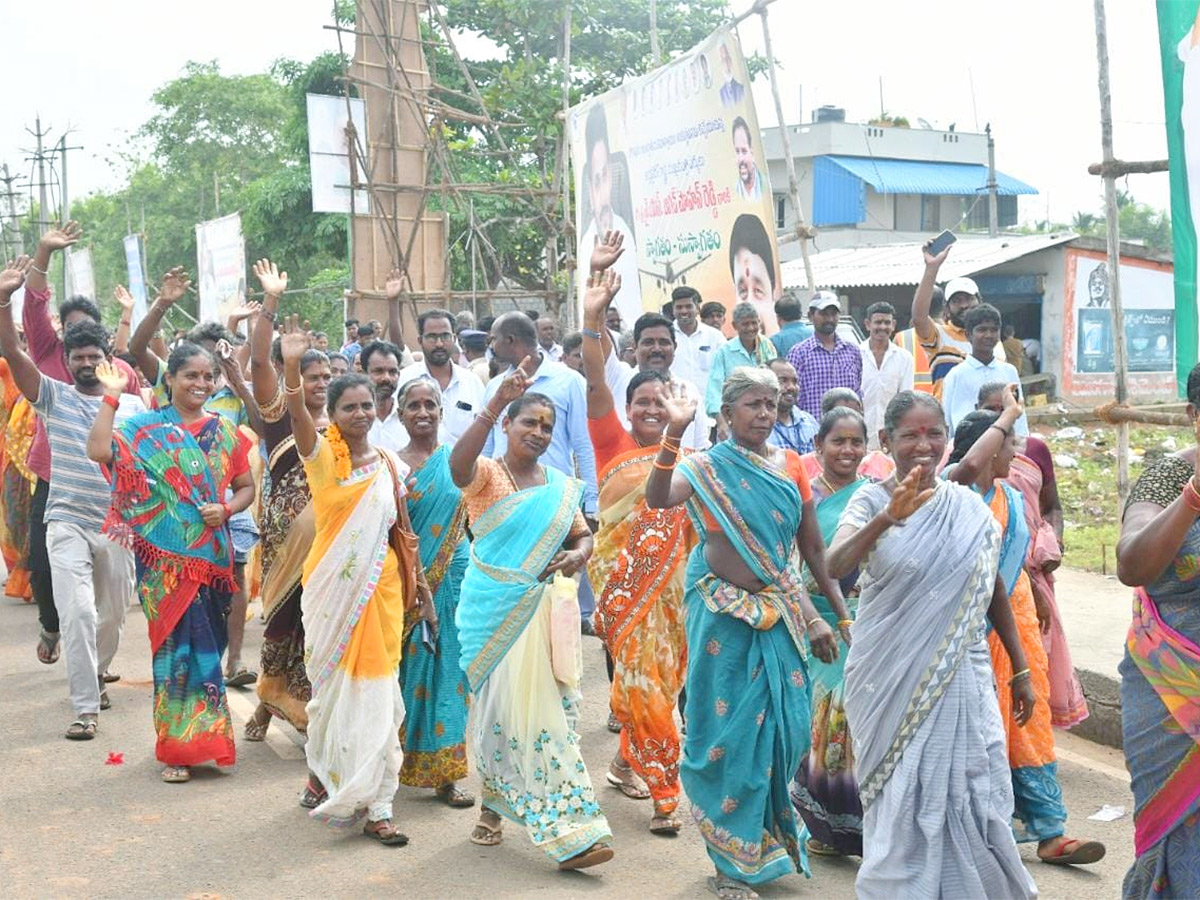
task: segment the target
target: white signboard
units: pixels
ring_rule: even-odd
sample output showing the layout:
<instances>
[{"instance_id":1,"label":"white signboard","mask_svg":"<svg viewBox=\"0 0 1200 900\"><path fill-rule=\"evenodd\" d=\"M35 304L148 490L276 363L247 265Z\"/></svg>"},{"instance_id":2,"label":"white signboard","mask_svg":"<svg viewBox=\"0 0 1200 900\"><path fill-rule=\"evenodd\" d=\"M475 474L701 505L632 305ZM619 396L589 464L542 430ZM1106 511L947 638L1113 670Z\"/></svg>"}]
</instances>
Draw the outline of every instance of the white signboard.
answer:
<instances>
[{"instance_id":1,"label":"white signboard","mask_svg":"<svg viewBox=\"0 0 1200 900\"><path fill-rule=\"evenodd\" d=\"M69 296L82 296L94 301L96 296L92 258L90 247L69 247L67 251L67 275L69 284L66 291Z\"/></svg>"},{"instance_id":2,"label":"white signboard","mask_svg":"<svg viewBox=\"0 0 1200 900\"><path fill-rule=\"evenodd\" d=\"M246 288L245 246L240 223L240 214L235 213L228 216L198 224L196 228L198 285L199 290L198 321L220 321L227 310L243 301Z\"/></svg>"},{"instance_id":3,"label":"white signboard","mask_svg":"<svg viewBox=\"0 0 1200 900\"><path fill-rule=\"evenodd\" d=\"M134 305L132 313L132 326L135 327L146 314L147 306L147 292L142 264L140 235L127 235L123 242L127 268L128 288L134 299Z\"/></svg>"},{"instance_id":4,"label":"white signboard","mask_svg":"<svg viewBox=\"0 0 1200 900\"><path fill-rule=\"evenodd\" d=\"M352 119L357 138L355 153L365 149L367 137L366 126L366 105L363 99L311 94L307 94L307 105L312 201L313 212L351 213L350 168L350 147L347 126ZM354 192L354 214L369 214L369 193L361 189ZM360 180L365 176L360 162L358 169Z\"/></svg>"}]
</instances>

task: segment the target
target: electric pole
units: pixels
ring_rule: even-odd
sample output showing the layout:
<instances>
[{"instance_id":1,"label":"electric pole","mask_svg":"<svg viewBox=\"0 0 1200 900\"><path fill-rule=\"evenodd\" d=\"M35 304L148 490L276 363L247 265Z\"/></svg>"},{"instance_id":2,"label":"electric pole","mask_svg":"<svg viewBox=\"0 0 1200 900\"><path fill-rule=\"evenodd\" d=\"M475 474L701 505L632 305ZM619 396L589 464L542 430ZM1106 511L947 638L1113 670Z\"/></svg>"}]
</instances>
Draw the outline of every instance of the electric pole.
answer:
<instances>
[{"instance_id":1,"label":"electric pole","mask_svg":"<svg viewBox=\"0 0 1200 900\"><path fill-rule=\"evenodd\" d=\"M987 183L988 195L988 231L989 237L996 237L998 233L998 200L994 153L994 142L989 122L984 130L987 136L988 162L988 179Z\"/></svg>"},{"instance_id":2,"label":"electric pole","mask_svg":"<svg viewBox=\"0 0 1200 900\"><path fill-rule=\"evenodd\" d=\"M4 191L0 196L4 196L7 206L7 213L0 221L0 236L2 236L3 256L7 259L15 258L23 253L23 243L18 218L16 196L13 186L18 176L11 176L6 162L0 169L3 173L0 180L4 185Z\"/></svg>"}]
</instances>

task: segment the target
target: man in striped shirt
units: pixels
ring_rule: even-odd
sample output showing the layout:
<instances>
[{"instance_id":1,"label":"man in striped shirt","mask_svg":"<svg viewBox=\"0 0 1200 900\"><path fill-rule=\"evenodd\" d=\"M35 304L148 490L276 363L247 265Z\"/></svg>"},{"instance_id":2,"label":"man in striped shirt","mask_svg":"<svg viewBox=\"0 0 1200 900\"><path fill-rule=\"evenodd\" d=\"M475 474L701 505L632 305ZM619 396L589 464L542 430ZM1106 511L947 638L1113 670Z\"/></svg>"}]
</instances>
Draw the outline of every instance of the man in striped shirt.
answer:
<instances>
[{"instance_id":1,"label":"man in striped shirt","mask_svg":"<svg viewBox=\"0 0 1200 900\"><path fill-rule=\"evenodd\" d=\"M0 350L9 363L15 383L45 423L50 449L50 484L46 507L47 545L74 718L65 735L70 739L91 740L96 734L99 710L107 705L101 678L116 652L127 606L134 593L135 579L133 553L101 534L112 491L99 466L87 457L87 439L104 394L96 373L97 366L111 357L108 332L98 323L86 321L68 327L62 339L73 384L66 384L41 373L19 344L11 307L11 296L23 282L29 263L27 258L0 272ZM117 422L146 409L137 395L123 394L119 402Z\"/></svg>"}]
</instances>

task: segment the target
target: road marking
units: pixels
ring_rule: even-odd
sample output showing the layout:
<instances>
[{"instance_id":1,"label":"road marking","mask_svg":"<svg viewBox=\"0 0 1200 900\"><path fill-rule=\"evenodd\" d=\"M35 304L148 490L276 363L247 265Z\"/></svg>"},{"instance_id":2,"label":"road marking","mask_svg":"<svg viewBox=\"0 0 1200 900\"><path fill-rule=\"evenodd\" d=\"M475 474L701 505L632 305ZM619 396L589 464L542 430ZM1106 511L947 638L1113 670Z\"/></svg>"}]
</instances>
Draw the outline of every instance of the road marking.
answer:
<instances>
[{"instance_id":1,"label":"road marking","mask_svg":"<svg viewBox=\"0 0 1200 900\"><path fill-rule=\"evenodd\" d=\"M281 722L279 718L273 717L264 742L272 749L279 758L289 760L305 760L304 738L289 725ZM249 696L239 693L227 692L228 703L231 711L240 722L244 723L253 718L257 704L250 701Z\"/></svg>"},{"instance_id":2,"label":"road marking","mask_svg":"<svg viewBox=\"0 0 1200 900\"><path fill-rule=\"evenodd\" d=\"M1126 784L1130 782L1130 775L1126 770L1094 760L1083 754L1077 753L1060 745L1056 746L1056 754L1057 758L1085 768Z\"/></svg>"}]
</instances>

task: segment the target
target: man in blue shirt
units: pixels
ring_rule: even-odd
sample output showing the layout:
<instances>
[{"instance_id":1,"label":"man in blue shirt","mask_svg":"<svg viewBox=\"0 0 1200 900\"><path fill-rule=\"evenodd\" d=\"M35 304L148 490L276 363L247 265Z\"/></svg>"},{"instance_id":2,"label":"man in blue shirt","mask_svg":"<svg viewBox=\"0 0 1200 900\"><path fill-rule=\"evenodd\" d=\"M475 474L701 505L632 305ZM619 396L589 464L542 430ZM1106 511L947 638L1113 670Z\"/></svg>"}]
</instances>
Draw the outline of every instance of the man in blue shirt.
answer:
<instances>
[{"instance_id":1,"label":"man in blue shirt","mask_svg":"<svg viewBox=\"0 0 1200 900\"><path fill-rule=\"evenodd\" d=\"M802 456L814 451L814 439L819 430L819 424L813 416L795 404L800 391L796 370L784 357L770 360L769 367L776 375L780 383L777 420L766 443L785 449L790 449Z\"/></svg>"},{"instance_id":2,"label":"man in blue shirt","mask_svg":"<svg viewBox=\"0 0 1200 900\"><path fill-rule=\"evenodd\" d=\"M803 308L800 302L790 295L786 295L774 303L774 310L780 326L779 331L770 338L780 357L786 357L793 346L812 336L813 328L804 318Z\"/></svg>"}]
</instances>

